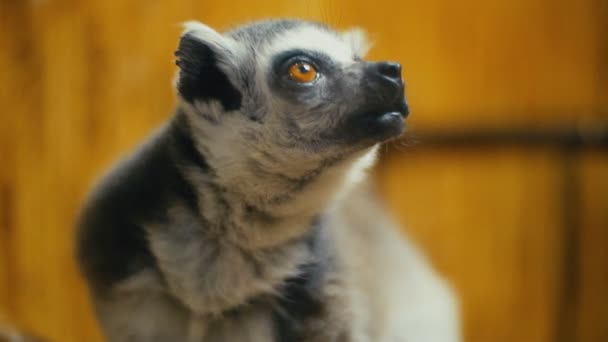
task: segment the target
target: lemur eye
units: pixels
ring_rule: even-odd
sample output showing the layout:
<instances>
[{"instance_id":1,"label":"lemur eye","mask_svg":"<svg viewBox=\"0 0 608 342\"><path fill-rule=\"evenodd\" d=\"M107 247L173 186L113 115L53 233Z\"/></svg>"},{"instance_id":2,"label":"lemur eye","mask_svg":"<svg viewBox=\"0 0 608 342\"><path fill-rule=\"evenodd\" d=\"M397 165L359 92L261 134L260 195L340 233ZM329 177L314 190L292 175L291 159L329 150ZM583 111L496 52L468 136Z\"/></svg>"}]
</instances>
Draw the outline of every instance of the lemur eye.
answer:
<instances>
[{"instance_id":1,"label":"lemur eye","mask_svg":"<svg viewBox=\"0 0 608 342\"><path fill-rule=\"evenodd\" d=\"M314 81L318 76L317 71L314 66L309 63L301 61L293 63L289 68L289 77L293 80L302 83L309 83Z\"/></svg>"}]
</instances>

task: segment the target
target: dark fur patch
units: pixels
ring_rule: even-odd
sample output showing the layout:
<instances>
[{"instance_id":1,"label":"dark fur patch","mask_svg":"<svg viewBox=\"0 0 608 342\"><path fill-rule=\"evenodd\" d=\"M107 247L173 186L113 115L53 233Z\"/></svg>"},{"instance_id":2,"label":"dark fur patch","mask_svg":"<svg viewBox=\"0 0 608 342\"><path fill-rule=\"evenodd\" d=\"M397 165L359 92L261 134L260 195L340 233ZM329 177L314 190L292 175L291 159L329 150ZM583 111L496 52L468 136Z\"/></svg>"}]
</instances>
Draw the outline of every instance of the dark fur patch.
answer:
<instances>
[{"instance_id":1,"label":"dark fur patch","mask_svg":"<svg viewBox=\"0 0 608 342\"><path fill-rule=\"evenodd\" d=\"M175 54L178 59L176 62L180 69L178 84L177 88L182 97L187 101L192 103L196 100L208 101L213 99L218 100L226 111L237 110L241 107L242 99L242 95L234 86L230 81L224 72L220 70L217 64L218 57L214 51L202 41L188 34L181 38L178 49Z\"/></svg>"},{"instance_id":2,"label":"dark fur patch","mask_svg":"<svg viewBox=\"0 0 608 342\"><path fill-rule=\"evenodd\" d=\"M321 235L321 221L317 219L307 241L309 247L315 257L314 261L300 266L301 271L298 276L287 279L281 293L277 306L273 312L273 320L275 331L275 342L283 342L302 341L310 332L306 331L306 321L323 315L326 311L321 292L328 269L333 264Z\"/></svg>"},{"instance_id":3,"label":"dark fur patch","mask_svg":"<svg viewBox=\"0 0 608 342\"><path fill-rule=\"evenodd\" d=\"M206 171L206 165L203 156L197 153L187 133L174 121L104 179L84 209L79 222L78 247L78 257L84 274L96 290L104 290L121 280L147 267L156 267L155 259L149 249L145 230L141 226L148 222L166 222L166 209L173 202L181 201L193 210L198 210L197 195L192 185L185 179L178 166L189 163L198 166L202 173Z\"/></svg>"}]
</instances>

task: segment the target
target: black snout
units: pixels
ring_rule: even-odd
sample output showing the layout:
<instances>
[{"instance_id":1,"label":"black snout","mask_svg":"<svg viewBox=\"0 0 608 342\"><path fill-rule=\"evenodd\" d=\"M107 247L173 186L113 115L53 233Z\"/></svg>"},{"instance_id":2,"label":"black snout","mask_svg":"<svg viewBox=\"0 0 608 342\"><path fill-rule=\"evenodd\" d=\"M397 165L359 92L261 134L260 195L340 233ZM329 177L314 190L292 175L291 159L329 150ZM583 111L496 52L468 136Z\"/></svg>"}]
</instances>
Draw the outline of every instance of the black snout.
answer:
<instances>
[{"instance_id":1,"label":"black snout","mask_svg":"<svg viewBox=\"0 0 608 342\"><path fill-rule=\"evenodd\" d=\"M347 132L348 137L347 141L351 143L355 142L378 143L397 137L403 132L405 125L404 119L408 116L409 110L404 91L404 82L401 75L402 69L399 63L387 61L381 62L363 62L364 73L361 82L363 95L352 104L357 107L348 118L344 126L339 127L341 132Z\"/></svg>"},{"instance_id":2,"label":"black snout","mask_svg":"<svg viewBox=\"0 0 608 342\"><path fill-rule=\"evenodd\" d=\"M377 72L382 76L392 81L397 82L401 82L401 64L394 62L380 62L376 64Z\"/></svg>"},{"instance_id":3,"label":"black snout","mask_svg":"<svg viewBox=\"0 0 608 342\"><path fill-rule=\"evenodd\" d=\"M373 95L369 97L370 101L368 105L375 106L386 111L396 111L401 113L404 117L408 115L409 111L407 105L404 94L404 82L401 75L401 64L389 61L375 62L368 64L368 78L369 82L367 83L368 91Z\"/></svg>"},{"instance_id":4,"label":"black snout","mask_svg":"<svg viewBox=\"0 0 608 342\"><path fill-rule=\"evenodd\" d=\"M401 74L401 64L395 62L385 61L383 62L379 62L369 63L368 70L368 76L375 83L382 88L387 89L394 89L398 91L402 90L404 83Z\"/></svg>"}]
</instances>

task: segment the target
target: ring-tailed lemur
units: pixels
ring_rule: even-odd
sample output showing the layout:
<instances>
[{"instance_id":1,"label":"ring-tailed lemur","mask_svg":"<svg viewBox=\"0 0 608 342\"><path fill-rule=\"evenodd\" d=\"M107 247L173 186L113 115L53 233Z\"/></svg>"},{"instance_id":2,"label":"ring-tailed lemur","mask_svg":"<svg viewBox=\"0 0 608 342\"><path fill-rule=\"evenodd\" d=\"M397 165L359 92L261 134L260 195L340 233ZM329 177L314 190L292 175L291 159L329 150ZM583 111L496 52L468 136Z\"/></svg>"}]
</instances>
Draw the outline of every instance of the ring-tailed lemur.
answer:
<instances>
[{"instance_id":1,"label":"ring-tailed lemur","mask_svg":"<svg viewBox=\"0 0 608 342\"><path fill-rule=\"evenodd\" d=\"M401 135L407 111L400 65L392 62L367 62L362 59L368 47L361 30L338 33L320 24L294 20L271 20L252 23L222 34L200 23L187 23L176 53L179 72L176 84L179 100L175 115L137 151L110 172L91 195L79 221L78 254L104 334L109 341L388 341L458 341L457 315L452 294L416 250L399 236L393 223L373 199L362 180L364 170L372 164L378 144Z\"/></svg>"}]
</instances>

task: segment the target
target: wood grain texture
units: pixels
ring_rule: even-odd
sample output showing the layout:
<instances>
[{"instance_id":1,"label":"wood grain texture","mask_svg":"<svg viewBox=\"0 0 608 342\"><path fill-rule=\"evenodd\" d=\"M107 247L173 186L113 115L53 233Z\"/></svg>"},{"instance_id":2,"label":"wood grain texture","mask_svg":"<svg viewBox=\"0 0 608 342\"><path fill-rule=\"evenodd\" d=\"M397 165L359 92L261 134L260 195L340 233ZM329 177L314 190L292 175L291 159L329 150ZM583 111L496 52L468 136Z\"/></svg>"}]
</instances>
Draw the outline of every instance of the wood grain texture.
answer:
<instances>
[{"instance_id":1,"label":"wood grain texture","mask_svg":"<svg viewBox=\"0 0 608 342\"><path fill-rule=\"evenodd\" d=\"M390 154L377 172L382 192L391 209L406 226L409 233L427 252L438 268L452 283L461 300L467 341L553 341L559 286L561 245L559 238L559 176L557 156L545 151L504 150L462 150L420 151Z\"/></svg>"},{"instance_id":2,"label":"wood grain texture","mask_svg":"<svg viewBox=\"0 0 608 342\"><path fill-rule=\"evenodd\" d=\"M580 262L579 286L580 292L577 303L577 330L576 341L604 341L608 340L608 212L608 155L595 153L586 153L583 158L581 164L581 206L582 210L579 241L581 253Z\"/></svg>"},{"instance_id":3,"label":"wood grain texture","mask_svg":"<svg viewBox=\"0 0 608 342\"><path fill-rule=\"evenodd\" d=\"M281 16L320 20L338 27L364 26L376 43L371 59L394 59L403 62L413 114L409 122L414 129L512 126L541 127L558 124L575 126L605 117L608 112L608 7L603 0L556 1L540 0L459 1L337 0L326 1L248 0L214 1L0 0L0 171L0 317L56 342L101 341L83 285L72 259L72 227L76 213L90 185L110 165L170 115L175 99L170 85L175 72L173 56L182 21L196 18L221 29L252 19ZM461 295L468 341L554 341L563 279L564 243L562 237L561 156L551 149L485 149L457 150L416 149L388 154L377 171L386 200ZM581 158L580 294L575 311L577 340L594 342L606 339L605 246L606 238L606 164L604 155L597 153Z\"/></svg>"}]
</instances>

